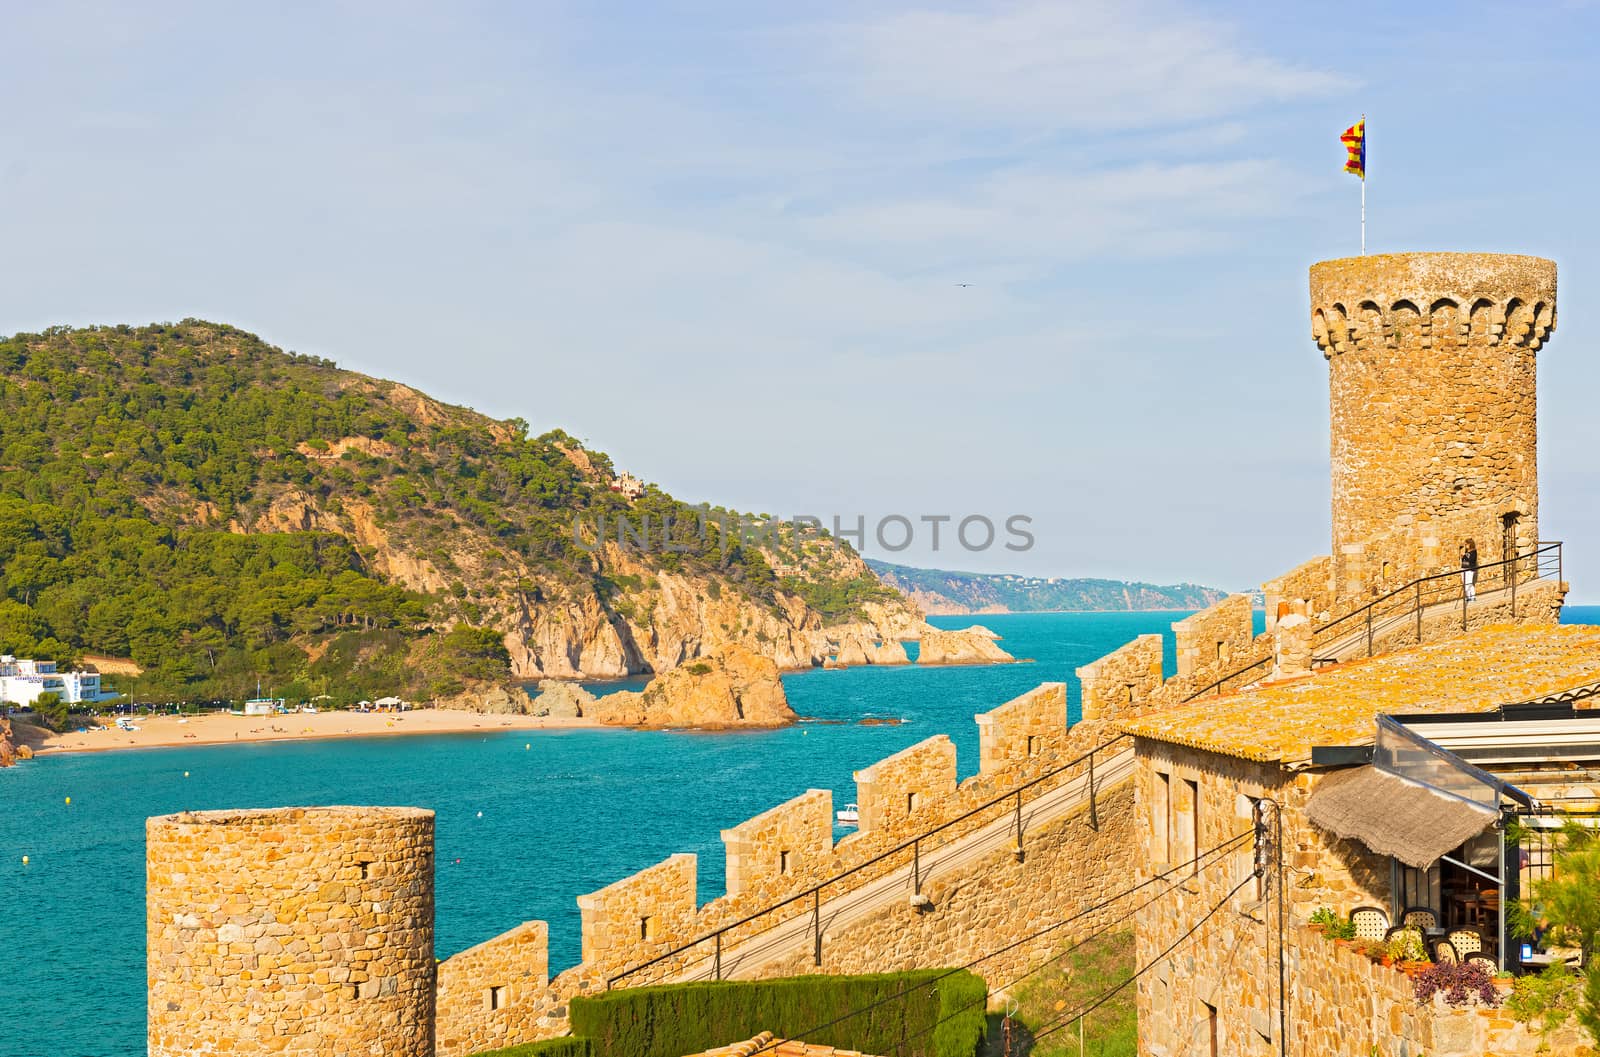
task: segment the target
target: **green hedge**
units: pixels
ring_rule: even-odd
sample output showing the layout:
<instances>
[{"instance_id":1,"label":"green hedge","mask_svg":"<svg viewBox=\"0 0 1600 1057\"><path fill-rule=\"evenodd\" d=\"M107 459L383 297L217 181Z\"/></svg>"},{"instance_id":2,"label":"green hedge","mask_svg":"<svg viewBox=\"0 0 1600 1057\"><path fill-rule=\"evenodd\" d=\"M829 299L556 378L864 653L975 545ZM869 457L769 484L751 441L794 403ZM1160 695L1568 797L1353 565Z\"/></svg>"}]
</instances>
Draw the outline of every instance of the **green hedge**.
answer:
<instances>
[{"instance_id":1,"label":"green hedge","mask_svg":"<svg viewBox=\"0 0 1600 1057\"><path fill-rule=\"evenodd\" d=\"M524 1044L499 1050L482 1052L474 1057L591 1057L592 1049L588 1039L576 1037L563 1037L537 1042Z\"/></svg>"},{"instance_id":2,"label":"green hedge","mask_svg":"<svg viewBox=\"0 0 1600 1057\"><path fill-rule=\"evenodd\" d=\"M813 975L772 980L683 984L621 990L597 996L575 998L570 1005L573 1034L590 1043L589 1057L678 1057L748 1039L763 1031L888 1057L972 1057L984 1032L986 984L973 973L933 969L901 973L848 976ZM819 1027L851 1010L874 1007L830 1027Z\"/></svg>"}]
</instances>

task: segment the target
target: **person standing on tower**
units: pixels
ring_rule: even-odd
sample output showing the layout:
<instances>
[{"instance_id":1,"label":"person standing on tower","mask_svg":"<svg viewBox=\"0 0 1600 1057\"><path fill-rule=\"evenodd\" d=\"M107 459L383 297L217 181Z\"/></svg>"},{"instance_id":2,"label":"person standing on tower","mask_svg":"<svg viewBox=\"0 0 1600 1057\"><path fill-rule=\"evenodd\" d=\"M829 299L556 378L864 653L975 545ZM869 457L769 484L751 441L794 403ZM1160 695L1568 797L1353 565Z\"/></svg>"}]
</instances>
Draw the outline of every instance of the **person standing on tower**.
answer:
<instances>
[{"instance_id":1,"label":"person standing on tower","mask_svg":"<svg viewBox=\"0 0 1600 1057\"><path fill-rule=\"evenodd\" d=\"M1475 541L1469 538L1462 546L1460 556L1460 562L1463 573L1463 579L1465 596L1468 601L1475 600L1475 582L1479 562Z\"/></svg>"}]
</instances>

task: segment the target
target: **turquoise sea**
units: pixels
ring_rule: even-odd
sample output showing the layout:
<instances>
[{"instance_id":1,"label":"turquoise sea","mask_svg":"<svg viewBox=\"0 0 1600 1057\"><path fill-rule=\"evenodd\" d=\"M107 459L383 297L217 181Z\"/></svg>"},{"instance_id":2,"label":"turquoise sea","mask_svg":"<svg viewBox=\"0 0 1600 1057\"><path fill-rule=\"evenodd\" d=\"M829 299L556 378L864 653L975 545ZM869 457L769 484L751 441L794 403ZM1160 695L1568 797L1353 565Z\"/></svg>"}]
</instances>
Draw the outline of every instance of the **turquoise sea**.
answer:
<instances>
[{"instance_id":1,"label":"turquoise sea","mask_svg":"<svg viewBox=\"0 0 1600 1057\"><path fill-rule=\"evenodd\" d=\"M721 894L724 863L719 831L809 788L832 788L837 805L854 799L851 772L937 732L952 735L963 777L978 767L974 716L1045 681L1068 681L1070 715L1078 706L1073 670L1142 633L1164 632L1173 671L1170 623L1182 613L1099 613L934 618L948 628L980 622L1001 633L1007 650L1034 663L970 668L857 668L784 677L792 705L803 716L843 721L748 733L585 731L424 736L110 752L39 760L0 771L0 948L4 996L0 1057L132 1057L145 1051L143 829L145 817L188 809L349 803L423 806L437 811L437 952L442 958L531 918L550 922L552 973L577 962L580 925L575 898L678 852L698 853L701 901ZM1568 621L1600 624L1600 607L1573 608ZM860 726L858 720L878 715L904 718L899 726Z\"/></svg>"}]
</instances>

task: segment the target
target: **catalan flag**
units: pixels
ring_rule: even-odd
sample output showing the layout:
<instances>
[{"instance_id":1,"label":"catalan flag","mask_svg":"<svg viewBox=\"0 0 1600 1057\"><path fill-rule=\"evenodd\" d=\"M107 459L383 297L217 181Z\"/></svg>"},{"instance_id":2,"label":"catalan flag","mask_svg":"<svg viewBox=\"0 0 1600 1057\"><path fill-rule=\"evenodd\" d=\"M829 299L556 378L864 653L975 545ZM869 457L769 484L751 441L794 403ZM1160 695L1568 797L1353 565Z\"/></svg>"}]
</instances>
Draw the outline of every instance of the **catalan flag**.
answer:
<instances>
[{"instance_id":1,"label":"catalan flag","mask_svg":"<svg viewBox=\"0 0 1600 1057\"><path fill-rule=\"evenodd\" d=\"M1347 129L1340 138L1347 151L1347 160L1344 168L1346 172L1356 175L1364 181L1366 157L1365 117Z\"/></svg>"}]
</instances>

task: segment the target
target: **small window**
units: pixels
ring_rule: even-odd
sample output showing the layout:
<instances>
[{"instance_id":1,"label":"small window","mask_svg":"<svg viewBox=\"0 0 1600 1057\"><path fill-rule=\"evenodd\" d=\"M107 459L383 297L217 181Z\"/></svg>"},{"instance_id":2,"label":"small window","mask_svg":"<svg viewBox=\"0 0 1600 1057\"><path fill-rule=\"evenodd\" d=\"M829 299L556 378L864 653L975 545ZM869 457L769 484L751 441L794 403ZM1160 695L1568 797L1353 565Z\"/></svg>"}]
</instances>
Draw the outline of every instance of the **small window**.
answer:
<instances>
[{"instance_id":1,"label":"small window","mask_svg":"<svg viewBox=\"0 0 1600 1057\"><path fill-rule=\"evenodd\" d=\"M906 793L906 810L907 814L913 813L916 809L918 805L918 794L914 792Z\"/></svg>"},{"instance_id":2,"label":"small window","mask_svg":"<svg viewBox=\"0 0 1600 1057\"><path fill-rule=\"evenodd\" d=\"M488 1010L495 1011L505 1007L507 1000L507 985L498 985L488 988Z\"/></svg>"},{"instance_id":3,"label":"small window","mask_svg":"<svg viewBox=\"0 0 1600 1057\"><path fill-rule=\"evenodd\" d=\"M1151 848L1154 853L1161 856L1162 863L1170 864L1173 858L1172 851L1170 819L1170 776L1166 773L1157 771L1154 776L1153 799L1151 806L1152 841Z\"/></svg>"},{"instance_id":4,"label":"small window","mask_svg":"<svg viewBox=\"0 0 1600 1057\"><path fill-rule=\"evenodd\" d=\"M360 878L365 880L370 878L370 869L372 865L372 861L359 861Z\"/></svg>"},{"instance_id":5,"label":"small window","mask_svg":"<svg viewBox=\"0 0 1600 1057\"><path fill-rule=\"evenodd\" d=\"M1185 780L1185 789L1188 799L1189 815L1186 826L1187 850L1193 873L1198 873L1198 861L1200 845L1200 794L1197 780Z\"/></svg>"},{"instance_id":6,"label":"small window","mask_svg":"<svg viewBox=\"0 0 1600 1057\"><path fill-rule=\"evenodd\" d=\"M359 998L359 984L348 984L345 988L347 999L352 1001Z\"/></svg>"},{"instance_id":7,"label":"small window","mask_svg":"<svg viewBox=\"0 0 1600 1057\"><path fill-rule=\"evenodd\" d=\"M1226 641L1218 641L1216 644L1216 660L1219 664L1227 662L1229 658Z\"/></svg>"},{"instance_id":8,"label":"small window","mask_svg":"<svg viewBox=\"0 0 1600 1057\"><path fill-rule=\"evenodd\" d=\"M1031 735L1027 737L1027 755L1031 757L1037 755L1040 750L1040 742L1041 740L1039 736Z\"/></svg>"},{"instance_id":9,"label":"small window","mask_svg":"<svg viewBox=\"0 0 1600 1057\"><path fill-rule=\"evenodd\" d=\"M641 941L653 941L656 937L657 930L655 915L640 917L639 934Z\"/></svg>"},{"instance_id":10,"label":"small window","mask_svg":"<svg viewBox=\"0 0 1600 1057\"><path fill-rule=\"evenodd\" d=\"M1126 703L1130 705L1135 703L1135 684L1125 684L1126 694Z\"/></svg>"},{"instance_id":11,"label":"small window","mask_svg":"<svg viewBox=\"0 0 1600 1057\"><path fill-rule=\"evenodd\" d=\"M781 850L779 854L779 871L780 875L788 875L791 869L791 852L788 850Z\"/></svg>"}]
</instances>

